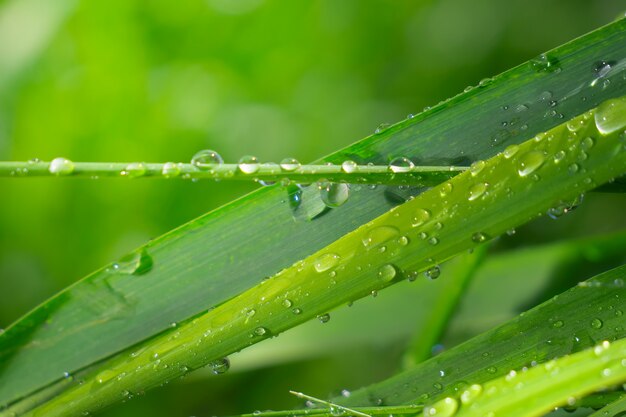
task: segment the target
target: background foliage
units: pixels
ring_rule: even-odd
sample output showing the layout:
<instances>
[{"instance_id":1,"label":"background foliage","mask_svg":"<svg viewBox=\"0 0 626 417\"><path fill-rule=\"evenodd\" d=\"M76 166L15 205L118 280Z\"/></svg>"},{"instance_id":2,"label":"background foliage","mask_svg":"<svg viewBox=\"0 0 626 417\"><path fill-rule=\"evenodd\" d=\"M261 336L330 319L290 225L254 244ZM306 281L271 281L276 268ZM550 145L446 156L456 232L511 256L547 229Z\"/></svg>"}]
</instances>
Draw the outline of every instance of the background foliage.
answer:
<instances>
[{"instance_id":1,"label":"background foliage","mask_svg":"<svg viewBox=\"0 0 626 417\"><path fill-rule=\"evenodd\" d=\"M396 1L355 0L302 2L259 0L208 0L182 4L120 0L105 2L14 0L0 4L0 160L49 159L62 155L75 160L188 160L198 148L216 148L228 162L246 154L253 154L268 162L291 155L306 163L371 133L379 123L397 121L478 82L610 21L621 12L618 2L552 1ZM0 179L3 198L0 208L0 329L63 287L139 245L255 187L243 184L102 180ZM262 345L234 360L232 372L218 379L195 375L126 406L108 411L109 415L121 416L151 413L170 416L228 414L266 408L289 408L300 401L286 395L289 388L324 397L380 379L398 370L405 335L380 333L395 322L384 321L363 330L358 349L342 342L341 321L333 318L323 332L337 332L336 343L306 350L286 335L281 359L265 356ZM592 194L576 212L555 221L543 217L499 241L494 249L500 250L604 233L625 227L624 195ZM490 300L503 297L508 287L493 287L473 299L488 310ZM358 306L361 314L369 306L380 309L393 300L390 289ZM608 266L587 262L570 278L579 281ZM458 326L458 332L447 336L451 344L467 337L467 326ZM471 334L482 330L478 311ZM529 307L519 298L512 313ZM502 315L488 321L490 326L510 316ZM547 288L542 297L559 291Z\"/></svg>"}]
</instances>

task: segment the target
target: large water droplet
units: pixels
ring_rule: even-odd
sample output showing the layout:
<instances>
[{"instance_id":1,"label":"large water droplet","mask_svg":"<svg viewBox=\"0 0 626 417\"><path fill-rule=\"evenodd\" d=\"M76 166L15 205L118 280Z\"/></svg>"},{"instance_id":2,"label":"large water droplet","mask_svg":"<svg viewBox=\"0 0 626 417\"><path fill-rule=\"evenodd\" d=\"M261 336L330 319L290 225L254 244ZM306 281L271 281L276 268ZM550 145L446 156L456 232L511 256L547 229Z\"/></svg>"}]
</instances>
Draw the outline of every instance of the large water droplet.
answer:
<instances>
[{"instance_id":1,"label":"large water droplet","mask_svg":"<svg viewBox=\"0 0 626 417\"><path fill-rule=\"evenodd\" d=\"M255 173L259 170L260 166L259 162L257 157L248 155L244 155L246 156L241 157L238 163L238 167L241 172L245 174L251 174Z\"/></svg>"},{"instance_id":2,"label":"large water droplet","mask_svg":"<svg viewBox=\"0 0 626 417\"><path fill-rule=\"evenodd\" d=\"M320 189L320 196L322 200L327 207L334 208L338 207L342 205L348 200L350 191L349 185L344 183L328 183L326 182L319 185Z\"/></svg>"},{"instance_id":3,"label":"large water droplet","mask_svg":"<svg viewBox=\"0 0 626 417\"><path fill-rule=\"evenodd\" d=\"M620 97L622 98L608 100L599 105L594 116L596 127L601 134L606 135L625 128L626 126L626 97Z\"/></svg>"},{"instance_id":4,"label":"large water droplet","mask_svg":"<svg viewBox=\"0 0 626 417\"><path fill-rule=\"evenodd\" d=\"M509 145L508 147L504 149L503 154L506 159L510 159L512 157L518 152L519 148L519 146L517 145Z\"/></svg>"},{"instance_id":5,"label":"large water droplet","mask_svg":"<svg viewBox=\"0 0 626 417\"><path fill-rule=\"evenodd\" d=\"M484 168L486 164L485 161L480 160L473 162L470 166L470 172L472 176L475 176L481 172Z\"/></svg>"},{"instance_id":6,"label":"large water droplet","mask_svg":"<svg viewBox=\"0 0 626 417\"><path fill-rule=\"evenodd\" d=\"M327 323L330 319L330 314L326 313L326 314L319 315L317 316L318 320L322 323Z\"/></svg>"},{"instance_id":7,"label":"large water droplet","mask_svg":"<svg viewBox=\"0 0 626 417\"><path fill-rule=\"evenodd\" d=\"M317 272L322 272L326 271L335 266L339 263L340 256L334 253L327 253L318 257L314 262L314 267Z\"/></svg>"},{"instance_id":8,"label":"large water droplet","mask_svg":"<svg viewBox=\"0 0 626 417\"><path fill-rule=\"evenodd\" d=\"M352 173L356 171L358 167L357 163L351 160L347 160L343 162L341 166L342 170L346 173Z\"/></svg>"},{"instance_id":9,"label":"large water droplet","mask_svg":"<svg viewBox=\"0 0 626 417\"><path fill-rule=\"evenodd\" d=\"M62 157L58 157L51 161L48 169L50 173L56 175L60 176L65 175L69 175L73 173L75 168L74 163L70 160Z\"/></svg>"},{"instance_id":10,"label":"large water droplet","mask_svg":"<svg viewBox=\"0 0 626 417\"><path fill-rule=\"evenodd\" d=\"M519 157L518 164L518 174L522 177L528 176L542 166L545 161L545 154L541 151L534 150L526 153Z\"/></svg>"},{"instance_id":11,"label":"large water droplet","mask_svg":"<svg viewBox=\"0 0 626 417\"><path fill-rule=\"evenodd\" d=\"M487 183L480 182L473 185L469 188L468 199L469 201L473 201L481 197L486 191L488 187Z\"/></svg>"},{"instance_id":12,"label":"large water droplet","mask_svg":"<svg viewBox=\"0 0 626 417\"><path fill-rule=\"evenodd\" d=\"M280 165L281 169L285 171L290 172L297 170L301 165L299 161L294 158L284 158L280 163Z\"/></svg>"},{"instance_id":13,"label":"large water droplet","mask_svg":"<svg viewBox=\"0 0 626 417\"><path fill-rule=\"evenodd\" d=\"M208 363L210 369L212 373L217 375L226 373L229 369L230 367L230 363L229 358L225 357Z\"/></svg>"},{"instance_id":14,"label":"large water droplet","mask_svg":"<svg viewBox=\"0 0 626 417\"><path fill-rule=\"evenodd\" d=\"M591 322L591 326L595 329L599 329L603 327L603 323L602 320L598 319L599 318L594 318Z\"/></svg>"},{"instance_id":15,"label":"large water droplet","mask_svg":"<svg viewBox=\"0 0 626 417\"><path fill-rule=\"evenodd\" d=\"M387 282L391 280L395 277L397 273L396 269L393 265L389 264L386 264L381 267L378 271L378 276L382 281Z\"/></svg>"},{"instance_id":16,"label":"large water droplet","mask_svg":"<svg viewBox=\"0 0 626 417\"><path fill-rule=\"evenodd\" d=\"M144 248L143 250L129 253L121 258L106 270L112 273L130 275L128 274L140 275L149 272L153 265L153 261L151 257Z\"/></svg>"},{"instance_id":17,"label":"large water droplet","mask_svg":"<svg viewBox=\"0 0 626 417\"><path fill-rule=\"evenodd\" d=\"M423 410L423 415L426 417L452 417L456 412L458 408L458 404L457 400L451 397L448 397L441 400L430 406L426 406Z\"/></svg>"},{"instance_id":18,"label":"large water droplet","mask_svg":"<svg viewBox=\"0 0 626 417\"><path fill-rule=\"evenodd\" d=\"M191 162L192 165L201 170L209 170L223 163L223 158L215 151L206 149L208 150L202 150L198 152L192 157Z\"/></svg>"},{"instance_id":19,"label":"large water droplet","mask_svg":"<svg viewBox=\"0 0 626 417\"><path fill-rule=\"evenodd\" d=\"M415 210L414 215L412 219L412 225L413 227L417 227L422 225L427 222L430 218L430 211L425 209L419 208Z\"/></svg>"},{"instance_id":20,"label":"large water droplet","mask_svg":"<svg viewBox=\"0 0 626 417\"><path fill-rule=\"evenodd\" d=\"M368 249L379 246L388 241L394 238L399 235L399 230L392 226L379 226L371 229L367 232L365 236L362 240L364 247Z\"/></svg>"},{"instance_id":21,"label":"large water droplet","mask_svg":"<svg viewBox=\"0 0 626 417\"><path fill-rule=\"evenodd\" d=\"M408 172L415 167L414 163L409 159L405 157L399 157L392 160L389 165L389 168L392 172L397 173Z\"/></svg>"}]
</instances>

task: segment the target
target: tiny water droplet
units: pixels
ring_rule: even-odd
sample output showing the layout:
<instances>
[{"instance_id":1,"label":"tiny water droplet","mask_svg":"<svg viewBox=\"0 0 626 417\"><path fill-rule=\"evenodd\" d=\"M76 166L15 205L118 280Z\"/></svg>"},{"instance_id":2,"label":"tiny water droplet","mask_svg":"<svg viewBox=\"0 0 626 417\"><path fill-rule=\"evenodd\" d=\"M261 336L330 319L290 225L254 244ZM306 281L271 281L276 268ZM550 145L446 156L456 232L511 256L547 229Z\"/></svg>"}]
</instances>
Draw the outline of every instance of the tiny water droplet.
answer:
<instances>
[{"instance_id":1,"label":"tiny water droplet","mask_svg":"<svg viewBox=\"0 0 626 417\"><path fill-rule=\"evenodd\" d=\"M428 243L434 246L438 244L439 243L439 239L436 237L430 237L432 238L428 239Z\"/></svg>"},{"instance_id":2,"label":"tiny water droplet","mask_svg":"<svg viewBox=\"0 0 626 417\"><path fill-rule=\"evenodd\" d=\"M447 196L448 195L452 192L453 188L453 187L452 183L448 182L444 183L440 186L440 196L443 197Z\"/></svg>"},{"instance_id":3,"label":"tiny water droplet","mask_svg":"<svg viewBox=\"0 0 626 417\"><path fill-rule=\"evenodd\" d=\"M266 328L262 327L258 327L254 329L254 334L258 336L263 336L267 334L268 332Z\"/></svg>"},{"instance_id":4,"label":"tiny water droplet","mask_svg":"<svg viewBox=\"0 0 626 417\"><path fill-rule=\"evenodd\" d=\"M135 162L136 163L129 163L121 173L122 176L126 176L130 178L136 178L145 175L147 169L145 164L140 162L139 163Z\"/></svg>"},{"instance_id":5,"label":"tiny water droplet","mask_svg":"<svg viewBox=\"0 0 626 417\"><path fill-rule=\"evenodd\" d=\"M485 233L481 232L477 232L473 234L471 238L474 243L481 243L485 242L488 238L488 237Z\"/></svg>"},{"instance_id":6,"label":"tiny water droplet","mask_svg":"<svg viewBox=\"0 0 626 417\"><path fill-rule=\"evenodd\" d=\"M317 316L318 320L322 323L327 323L330 319L330 314L326 313L326 314L319 315Z\"/></svg>"},{"instance_id":7,"label":"tiny water droplet","mask_svg":"<svg viewBox=\"0 0 626 417\"><path fill-rule=\"evenodd\" d=\"M577 163L573 163L568 166L568 171L571 175L572 174L576 173L579 169L579 165Z\"/></svg>"},{"instance_id":8,"label":"tiny water droplet","mask_svg":"<svg viewBox=\"0 0 626 417\"><path fill-rule=\"evenodd\" d=\"M473 201L481 197L486 191L488 187L487 183L486 183L481 182L474 184L469 188L468 199L469 201Z\"/></svg>"},{"instance_id":9,"label":"tiny water droplet","mask_svg":"<svg viewBox=\"0 0 626 417\"><path fill-rule=\"evenodd\" d=\"M563 160L566 156L566 155L565 151L561 150L560 150L556 152L553 158L555 163L558 163Z\"/></svg>"},{"instance_id":10,"label":"tiny water droplet","mask_svg":"<svg viewBox=\"0 0 626 417\"><path fill-rule=\"evenodd\" d=\"M223 163L223 159L217 152L212 150L207 149L199 151L195 154L193 156L191 160L191 164L195 167L200 170L209 170Z\"/></svg>"},{"instance_id":11,"label":"tiny water droplet","mask_svg":"<svg viewBox=\"0 0 626 417\"><path fill-rule=\"evenodd\" d=\"M564 326L564 322L562 320L558 320L556 321L551 325L555 328L560 328Z\"/></svg>"},{"instance_id":12,"label":"tiny water droplet","mask_svg":"<svg viewBox=\"0 0 626 417\"><path fill-rule=\"evenodd\" d=\"M525 177L534 172L542 166L545 161L545 156L543 152L534 150L526 153L519 157L518 164L518 173L521 177Z\"/></svg>"},{"instance_id":13,"label":"tiny water droplet","mask_svg":"<svg viewBox=\"0 0 626 417\"><path fill-rule=\"evenodd\" d=\"M409 159L405 157L399 157L392 160L389 165L389 170L395 173L409 172L415 166L413 162Z\"/></svg>"},{"instance_id":14,"label":"tiny water droplet","mask_svg":"<svg viewBox=\"0 0 626 417\"><path fill-rule=\"evenodd\" d=\"M377 134L381 133L386 130L391 126L389 123L382 123L376 128L374 133Z\"/></svg>"},{"instance_id":15,"label":"tiny water droplet","mask_svg":"<svg viewBox=\"0 0 626 417\"><path fill-rule=\"evenodd\" d=\"M69 175L74 172L75 167L74 163L70 160L62 157L58 157L51 161L48 169L50 173L58 176Z\"/></svg>"},{"instance_id":16,"label":"tiny water droplet","mask_svg":"<svg viewBox=\"0 0 626 417\"><path fill-rule=\"evenodd\" d=\"M292 305L292 301L288 299L284 299L282 303L283 307L288 308L290 308Z\"/></svg>"},{"instance_id":17,"label":"tiny water droplet","mask_svg":"<svg viewBox=\"0 0 626 417\"><path fill-rule=\"evenodd\" d=\"M410 242L409 238L406 236L400 236L397 241L401 246L407 246Z\"/></svg>"},{"instance_id":18,"label":"tiny water droplet","mask_svg":"<svg viewBox=\"0 0 626 417\"><path fill-rule=\"evenodd\" d=\"M482 386L478 384L471 385L462 393L460 398L463 405L468 405L475 401L479 397L482 392Z\"/></svg>"},{"instance_id":19,"label":"tiny water droplet","mask_svg":"<svg viewBox=\"0 0 626 417\"><path fill-rule=\"evenodd\" d=\"M330 269L337 265L341 259L340 256L334 253L327 253L318 257L314 262L314 267L316 271L321 273Z\"/></svg>"},{"instance_id":20,"label":"tiny water droplet","mask_svg":"<svg viewBox=\"0 0 626 417\"><path fill-rule=\"evenodd\" d=\"M111 267L106 270L108 272L125 275L131 275L129 274L140 275L149 272L153 265L152 259L145 249L144 250L132 252L120 258L117 262L113 263Z\"/></svg>"},{"instance_id":21,"label":"tiny water droplet","mask_svg":"<svg viewBox=\"0 0 626 417\"><path fill-rule=\"evenodd\" d=\"M488 373L495 374L497 372L497 368L495 366L491 366L486 369L486 370Z\"/></svg>"},{"instance_id":22,"label":"tiny water droplet","mask_svg":"<svg viewBox=\"0 0 626 417\"><path fill-rule=\"evenodd\" d=\"M394 266L390 264L386 264L381 267L378 271L378 276L382 281L386 282L391 280L396 276L397 272L395 267Z\"/></svg>"},{"instance_id":23,"label":"tiny water droplet","mask_svg":"<svg viewBox=\"0 0 626 417\"><path fill-rule=\"evenodd\" d=\"M172 162L168 162L164 164L163 164L161 172L164 177L167 178L171 178L176 177L181 174L181 169L179 165L179 164Z\"/></svg>"},{"instance_id":24,"label":"tiny water droplet","mask_svg":"<svg viewBox=\"0 0 626 417\"><path fill-rule=\"evenodd\" d=\"M555 57L545 54L541 54L535 58L530 61L531 68L536 72L559 72L560 70L558 61Z\"/></svg>"},{"instance_id":25,"label":"tiny water droplet","mask_svg":"<svg viewBox=\"0 0 626 417\"><path fill-rule=\"evenodd\" d=\"M426 209L419 208L415 210L414 215L412 219L412 227L417 227L422 225L427 222L430 218L430 211Z\"/></svg>"},{"instance_id":26,"label":"tiny water droplet","mask_svg":"<svg viewBox=\"0 0 626 417\"><path fill-rule=\"evenodd\" d=\"M583 149L588 150L592 148L595 142L594 142L593 138L589 137L585 137L581 142L581 145Z\"/></svg>"},{"instance_id":27,"label":"tiny water droplet","mask_svg":"<svg viewBox=\"0 0 626 417\"><path fill-rule=\"evenodd\" d=\"M258 172L260 165L257 157L249 155L244 155L246 156L241 157L238 163L238 167L241 172L245 174L252 174Z\"/></svg>"},{"instance_id":28,"label":"tiny water droplet","mask_svg":"<svg viewBox=\"0 0 626 417\"><path fill-rule=\"evenodd\" d=\"M327 207L334 208L338 207L342 205L348 200L350 192L349 185L344 183L324 183L320 185L320 196L322 200Z\"/></svg>"},{"instance_id":29,"label":"tiny water droplet","mask_svg":"<svg viewBox=\"0 0 626 417\"><path fill-rule=\"evenodd\" d=\"M345 173L352 173L356 171L358 167L357 163L351 160L347 160L342 163L341 168Z\"/></svg>"},{"instance_id":30,"label":"tiny water droplet","mask_svg":"<svg viewBox=\"0 0 626 417\"><path fill-rule=\"evenodd\" d=\"M299 308L295 308L292 310L293 314L298 315L302 313L302 309Z\"/></svg>"},{"instance_id":31,"label":"tiny water droplet","mask_svg":"<svg viewBox=\"0 0 626 417\"><path fill-rule=\"evenodd\" d=\"M208 363L210 369L213 374L218 375L226 373L229 370L230 366L230 360L226 357Z\"/></svg>"},{"instance_id":32,"label":"tiny water droplet","mask_svg":"<svg viewBox=\"0 0 626 417\"><path fill-rule=\"evenodd\" d=\"M594 318L591 322L591 326L595 329L599 329L603 327L603 323L600 319L596 318Z\"/></svg>"},{"instance_id":33,"label":"tiny water droplet","mask_svg":"<svg viewBox=\"0 0 626 417\"><path fill-rule=\"evenodd\" d=\"M440 275L440 267L436 265L435 265L424 272L425 277L432 280L437 279Z\"/></svg>"}]
</instances>

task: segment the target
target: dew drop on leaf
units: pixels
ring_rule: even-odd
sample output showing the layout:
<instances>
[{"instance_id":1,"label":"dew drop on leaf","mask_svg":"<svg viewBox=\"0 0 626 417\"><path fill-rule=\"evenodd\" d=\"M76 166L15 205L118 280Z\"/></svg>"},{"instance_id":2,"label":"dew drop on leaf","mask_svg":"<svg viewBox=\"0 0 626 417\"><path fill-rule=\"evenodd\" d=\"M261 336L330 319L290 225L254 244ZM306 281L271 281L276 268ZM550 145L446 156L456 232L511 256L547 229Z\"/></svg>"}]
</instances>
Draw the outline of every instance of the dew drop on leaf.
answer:
<instances>
[{"instance_id":1,"label":"dew drop on leaf","mask_svg":"<svg viewBox=\"0 0 626 417\"><path fill-rule=\"evenodd\" d=\"M594 118L597 130L603 135L607 135L626 127L626 98L622 97L621 98L608 100L599 105L594 115Z\"/></svg>"},{"instance_id":2,"label":"dew drop on leaf","mask_svg":"<svg viewBox=\"0 0 626 417\"><path fill-rule=\"evenodd\" d=\"M518 174L522 177L527 176L534 172L542 166L545 161L545 156L543 152L534 150L535 151L530 151L519 157L518 164Z\"/></svg>"},{"instance_id":3,"label":"dew drop on leaf","mask_svg":"<svg viewBox=\"0 0 626 417\"><path fill-rule=\"evenodd\" d=\"M132 274L139 275L149 272L153 265L152 259L145 249L144 250L132 252L124 256L114 263L106 271L117 274L128 275Z\"/></svg>"},{"instance_id":4,"label":"dew drop on leaf","mask_svg":"<svg viewBox=\"0 0 626 417\"><path fill-rule=\"evenodd\" d=\"M212 373L216 375L223 374L227 372L230 367L230 363L229 358L225 357L211 362L208 365L211 370Z\"/></svg>"},{"instance_id":5,"label":"dew drop on leaf","mask_svg":"<svg viewBox=\"0 0 626 417\"><path fill-rule=\"evenodd\" d=\"M470 167L470 172L472 176L475 176L479 174L484 168L486 164L485 161L479 160L481 161L476 161L471 164Z\"/></svg>"},{"instance_id":6,"label":"dew drop on leaf","mask_svg":"<svg viewBox=\"0 0 626 417\"><path fill-rule=\"evenodd\" d=\"M478 384L474 384L470 386L464 391L463 391L460 397L461 403L464 405L468 405L475 401L475 400L482 392L482 386Z\"/></svg>"},{"instance_id":7,"label":"dew drop on leaf","mask_svg":"<svg viewBox=\"0 0 626 417\"><path fill-rule=\"evenodd\" d=\"M389 170L395 173L409 172L415 166L413 162L409 159L405 157L399 157L392 160L389 165Z\"/></svg>"},{"instance_id":8,"label":"dew drop on leaf","mask_svg":"<svg viewBox=\"0 0 626 417\"><path fill-rule=\"evenodd\" d=\"M73 173L75 168L74 163L70 160L62 157L58 157L51 161L48 169L50 173L58 176L69 175Z\"/></svg>"},{"instance_id":9,"label":"dew drop on leaf","mask_svg":"<svg viewBox=\"0 0 626 417\"><path fill-rule=\"evenodd\" d=\"M432 280L437 279L440 275L440 267L438 266L433 266L424 272L425 277Z\"/></svg>"},{"instance_id":10,"label":"dew drop on leaf","mask_svg":"<svg viewBox=\"0 0 626 417\"><path fill-rule=\"evenodd\" d=\"M386 264L381 267L378 271L378 276L382 281L386 282L391 280L395 277L397 273L396 269L393 265L389 264Z\"/></svg>"},{"instance_id":11,"label":"dew drop on leaf","mask_svg":"<svg viewBox=\"0 0 626 417\"><path fill-rule=\"evenodd\" d=\"M330 319L330 314L326 313L326 314L319 315L317 316L318 320L322 323L327 323Z\"/></svg>"},{"instance_id":12,"label":"dew drop on leaf","mask_svg":"<svg viewBox=\"0 0 626 417\"><path fill-rule=\"evenodd\" d=\"M510 145L504 149L503 154L506 159L510 159L512 157L518 152L519 148L519 146L517 145Z\"/></svg>"},{"instance_id":13,"label":"dew drop on leaf","mask_svg":"<svg viewBox=\"0 0 626 417\"><path fill-rule=\"evenodd\" d=\"M458 404L457 400L451 397L447 397L429 406L426 406L423 410L423 415L426 417L452 417L456 412L458 408Z\"/></svg>"},{"instance_id":14,"label":"dew drop on leaf","mask_svg":"<svg viewBox=\"0 0 626 417\"><path fill-rule=\"evenodd\" d=\"M342 205L348 200L350 191L348 184L342 183L325 183L320 185L320 196L323 202L327 207L334 208L338 207Z\"/></svg>"},{"instance_id":15,"label":"dew drop on leaf","mask_svg":"<svg viewBox=\"0 0 626 417\"><path fill-rule=\"evenodd\" d=\"M362 240L363 246L368 249L382 245L384 243L389 241L399 235L399 230L392 226L381 226L370 229Z\"/></svg>"},{"instance_id":16,"label":"dew drop on leaf","mask_svg":"<svg viewBox=\"0 0 626 417\"><path fill-rule=\"evenodd\" d=\"M419 208L415 210L414 215L412 219L412 225L413 227L417 227L422 225L427 222L430 218L431 214L429 210L421 208Z\"/></svg>"},{"instance_id":17,"label":"dew drop on leaf","mask_svg":"<svg viewBox=\"0 0 626 417\"><path fill-rule=\"evenodd\" d=\"M284 158L280 163L280 167L283 171L290 172L294 171L301 167L301 165L299 161L294 158L291 158L287 157L289 158Z\"/></svg>"},{"instance_id":18,"label":"dew drop on leaf","mask_svg":"<svg viewBox=\"0 0 626 417\"><path fill-rule=\"evenodd\" d=\"M603 327L603 323L600 319L596 318L594 318L591 322L591 326L595 329L599 329Z\"/></svg>"},{"instance_id":19,"label":"dew drop on leaf","mask_svg":"<svg viewBox=\"0 0 626 417\"><path fill-rule=\"evenodd\" d=\"M223 163L223 159L217 152L212 150L206 149L207 150L202 150L193 155L191 160L191 164L198 169L203 170L209 170Z\"/></svg>"},{"instance_id":20,"label":"dew drop on leaf","mask_svg":"<svg viewBox=\"0 0 626 417\"><path fill-rule=\"evenodd\" d=\"M342 163L341 168L343 172L348 173L352 173L356 171L358 167L357 163L351 160L347 160Z\"/></svg>"},{"instance_id":21,"label":"dew drop on leaf","mask_svg":"<svg viewBox=\"0 0 626 417\"><path fill-rule=\"evenodd\" d=\"M477 232L473 234L471 238L474 243L481 243L485 242L488 238L488 237L485 233L481 232Z\"/></svg>"},{"instance_id":22,"label":"dew drop on leaf","mask_svg":"<svg viewBox=\"0 0 626 417\"><path fill-rule=\"evenodd\" d=\"M246 156L242 156L238 162L238 167L241 172L245 174L252 174L258 172L260 165L257 157L248 155L244 155Z\"/></svg>"},{"instance_id":23,"label":"dew drop on leaf","mask_svg":"<svg viewBox=\"0 0 626 417\"><path fill-rule=\"evenodd\" d=\"M176 163L172 162L168 162L164 164L163 164L161 172L164 177L167 178L171 178L179 176L181 172L180 166Z\"/></svg>"},{"instance_id":24,"label":"dew drop on leaf","mask_svg":"<svg viewBox=\"0 0 626 417\"><path fill-rule=\"evenodd\" d=\"M486 192L488 185L487 183L480 182L473 185L469 188L468 199L469 201L473 201L481 197Z\"/></svg>"},{"instance_id":25,"label":"dew drop on leaf","mask_svg":"<svg viewBox=\"0 0 626 417\"><path fill-rule=\"evenodd\" d=\"M315 260L313 264L316 271L321 273L330 269L337 265L339 263L340 257L339 255L332 253L327 253L320 256Z\"/></svg>"},{"instance_id":26,"label":"dew drop on leaf","mask_svg":"<svg viewBox=\"0 0 626 417\"><path fill-rule=\"evenodd\" d=\"M129 163L121 173L122 176L126 176L130 178L136 178L145 175L147 169L145 164L136 162L134 163Z\"/></svg>"}]
</instances>

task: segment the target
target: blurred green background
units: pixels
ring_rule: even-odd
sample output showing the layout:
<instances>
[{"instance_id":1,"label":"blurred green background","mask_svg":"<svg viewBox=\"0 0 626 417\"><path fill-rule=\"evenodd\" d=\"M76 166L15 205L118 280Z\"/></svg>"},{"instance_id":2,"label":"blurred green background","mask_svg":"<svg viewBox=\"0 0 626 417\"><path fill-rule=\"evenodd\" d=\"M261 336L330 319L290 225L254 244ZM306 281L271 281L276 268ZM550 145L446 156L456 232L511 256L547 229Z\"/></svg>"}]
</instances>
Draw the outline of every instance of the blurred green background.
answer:
<instances>
[{"instance_id":1,"label":"blurred green background","mask_svg":"<svg viewBox=\"0 0 626 417\"><path fill-rule=\"evenodd\" d=\"M465 88L613 20L623 9L619 1L547 0L451 0L435 1L329 0L321 1L265 0L141 1L11 0L0 3L0 160L51 159L60 155L78 161L188 161L199 148L215 149L230 163L245 154L257 155L262 161L277 161L288 155L306 163L370 134L382 122L394 122L460 92ZM25 178L0 180L0 328L6 326L49 296L142 243L257 187L253 184L146 180ZM367 349L340 351L324 359L314 353L268 369L262 362L220 378L192 378L107 413L111 416L150 415L160 416L219 415L300 404L285 391L293 388L324 397L346 386L356 387L391 374L396 368L401 347L380 342ZM622 195L592 194L578 211L557 222L541 218L499 244L503 247L516 247L626 228L623 210L626 200Z\"/></svg>"}]
</instances>

